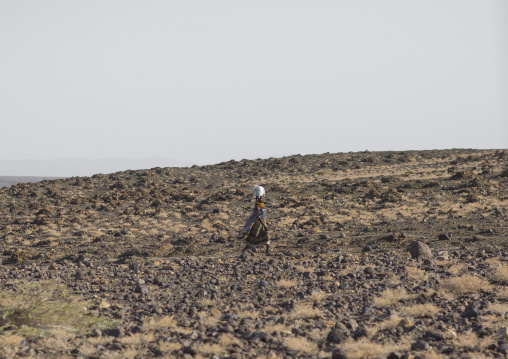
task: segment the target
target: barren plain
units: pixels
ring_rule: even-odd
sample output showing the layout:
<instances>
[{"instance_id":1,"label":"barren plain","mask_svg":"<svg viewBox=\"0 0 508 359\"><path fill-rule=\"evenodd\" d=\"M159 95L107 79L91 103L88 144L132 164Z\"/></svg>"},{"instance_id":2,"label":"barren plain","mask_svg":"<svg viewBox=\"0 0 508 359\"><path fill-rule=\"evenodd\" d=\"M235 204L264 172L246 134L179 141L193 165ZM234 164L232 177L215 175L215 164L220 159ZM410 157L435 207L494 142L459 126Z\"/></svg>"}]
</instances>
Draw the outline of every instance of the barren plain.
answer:
<instances>
[{"instance_id":1,"label":"barren plain","mask_svg":"<svg viewBox=\"0 0 508 359\"><path fill-rule=\"evenodd\" d=\"M427 151L340 153L238 161L186 168L157 168L21 184L0 189L0 358L151 358L447 358L507 357L508 351L508 150L437 150ZM244 243L236 237L253 205L252 186L265 186L272 245L269 255L257 248L241 254Z\"/></svg>"}]
</instances>

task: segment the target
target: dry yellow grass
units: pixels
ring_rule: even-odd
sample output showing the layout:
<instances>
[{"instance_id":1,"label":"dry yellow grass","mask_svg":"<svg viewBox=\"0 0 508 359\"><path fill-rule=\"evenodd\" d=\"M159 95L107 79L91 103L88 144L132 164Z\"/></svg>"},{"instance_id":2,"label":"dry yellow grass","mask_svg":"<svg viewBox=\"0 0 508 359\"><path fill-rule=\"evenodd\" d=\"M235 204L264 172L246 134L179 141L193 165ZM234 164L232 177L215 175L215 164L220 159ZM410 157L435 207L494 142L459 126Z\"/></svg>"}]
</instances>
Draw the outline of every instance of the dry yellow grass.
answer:
<instances>
[{"instance_id":1,"label":"dry yellow grass","mask_svg":"<svg viewBox=\"0 0 508 359\"><path fill-rule=\"evenodd\" d=\"M138 333L132 335L126 336L122 338L117 338L118 342L124 345L134 346L138 346L142 343L147 343L155 341L155 337L153 333Z\"/></svg>"},{"instance_id":2,"label":"dry yellow grass","mask_svg":"<svg viewBox=\"0 0 508 359\"><path fill-rule=\"evenodd\" d=\"M397 327L400 322L402 318L398 315L397 314L393 314L388 318L376 324L374 329L377 330L388 329L392 329Z\"/></svg>"},{"instance_id":3,"label":"dry yellow grass","mask_svg":"<svg viewBox=\"0 0 508 359\"><path fill-rule=\"evenodd\" d=\"M21 336L15 335L7 335L5 336L0 336L0 355L2 354L7 356L8 357L14 357L14 356L18 350L20 343L25 339Z\"/></svg>"},{"instance_id":4,"label":"dry yellow grass","mask_svg":"<svg viewBox=\"0 0 508 359\"><path fill-rule=\"evenodd\" d=\"M318 291L313 291L309 297L312 301L319 303L323 301L324 299L328 297L328 294L321 290L316 290Z\"/></svg>"},{"instance_id":5,"label":"dry yellow grass","mask_svg":"<svg viewBox=\"0 0 508 359\"><path fill-rule=\"evenodd\" d=\"M323 313L320 309L316 308L315 309L312 305L305 303L299 303L294 306L294 307L290 313L288 318L295 319L307 319L320 317L324 314Z\"/></svg>"},{"instance_id":6,"label":"dry yellow grass","mask_svg":"<svg viewBox=\"0 0 508 359\"><path fill-rule=\"evenodd\" d=\"M211 327L217 325L217 324L220 320L220 317L218 316L212 315L208 313L203 313L205 314L200 313L200 322L204 325L208 327Z\"/></svg>"},{"instance_id":7,"label":"dry yellow grass","mask_svg":"<svg viewBox=\"0 0 508 359\"><path fill-rule=\"evenodd\" d=\"M489 290L493 289L493 285L486 280L472 275L465 275L458 277L454 277L447 279L441 280L441 288L447 292L454 294L466 294L476 292L481 289L485 290Z\"/></svg>"},{"instance_id":8,"label":"dry yellow grass","mask_svg":"<svg viewBox=\"0 0 508 359\"><path fill-rule=\"evenodd\" d=\"M224 347L237 346L241 347L243 345L242 344L241 340L237 338L230 334L222 334L219 338L219 343Z\"/></svg>"},{"instance_id":9,"label":"dry yellow grass","mask_svg":"<svg viewBox=\"0 0 508 359\"><path fill-rule=\"evenodd\" d=\"M457 347L472 347L473 351L482 352L489 346L495 343L496 339L492 336L488 336L481 338L478 337L476 333L472 332L462 332L457 335L457 338L454 339L453 342Z\"/></svg>"},{"instance_id":10,"label":"dry yellow grass","mask_svg":"<svg viewBox=\"0 0 508 359\"><path fill-rule=\"evenodd\" d=\"M496 294L497 298L502 299L508 299L508 288L503 288L497 291L496 290Z\"/></svg>"},{"instance_id":11,"label":"dry yellow grass","mask_svg":"<svg viewBox=\"0 0 508 359\"><path fill-rule=\"evenodd\" d=\"M222 345L218 344L212 344L206 343L198 346L196 348L199 353L209 356L212 355L220 355L224 353L225 349Z\"/></svg>"},{"instance_id":12,"label":"dry yellow grass","mask_svg":"<svg viewBox=\"0 0 508 359\"><path fill-rule=\"evenodd\" d=\"M176 327L177 323L175 319L171 316L166 316L159 319L155 318L150 319L145 325L145 328L148 330L157 331L169 328L173 328Z\"/></svg>"},{"instance_id":13,"label":"dry yellow grass","mask_svg":"<svg viewBox=\"0 0 508 359\"><path fill-rule=\"evenodd\" d=\"M275 286L281 288L291 288L297 285L299 283L295 280L293 280L281 279L275 283Z\"/></svg>"},{"instance_id":14,"label":"dry yellow grass","mask_svg":"<svg viewBox=\"0 0 508 359\"><path fill-rule=\"evenodd\" d=\"M309 354L313 353L317 351L317 344L310 341L304 337L290 337L284 339L284 343L288 350L295 351L303 352L304 353Z\"/></svg>"},{"instance_id":15,"label":"dry yellow grass","mask_svg":"<svg viewBox=\"0 0 508 359\"><path fill-rule=\"evenodd\" d=\"M504 317L505 315L508 311L508 304L502 303L493 303L488 306L488 310L489 310L500 315Z\"/></svg>"},{"instance_id":16,"label":"dry yellow grass","mask_svg":"<svg viewBox=\"0 0 508 359\"><path fill-rule=\"evenodd\" d=\"M291 327L288 326L283 324L276 324L274 325L269 325L264 327L259 330L266 333L274 334L272 333L280 333L291 334Z\"/></svg>"},{"instance_id":17,"label":"dry yellow grass","mask_svg":"<svg viewBox=\"0 0 508 359\"><path fill-rule=\"evenodd\" d=\"M413 298L415 296L407 293L404 288L397 288L395 289L387 289L381 292L379 296L374 298L373 301L374 306L381 307L388 307L393 305L398 302Z\"/></svg>"},{"instance_id":18,"label":"dry yellow grass","mask_svg":"<svg viewBox=\"0 0 508 359\"><path fill-rule=\"evenodd\" d=\"M498 283L508 283L508 266L501 265L503 266L497 266L495 267L491 276L491 280Z\"/></svg>"},{"instance_id":19,"label":"dry yellow grass","mask_svg":"<svg viewBox=\"0 0 508 359\"><path fill-rule=\"evenodd\" d=\"M425 280L428 278L428 274L423 270L416 267L409 267L409 266L405 268L409 278L410 278L414 280L421 281Z\"/></svg>"},{"instance_id":20,"label":"dry yellow grass","mask_svg":"<svg viewBox=\"0 0 508 359\"><path fill-rule=\"evenodd\" d=\"M314 272L315 268L311 267L307 267L302 265L295 265L296 271L299 273L309 272L312 273Z\"/></svg>"},{"instance_id":21,"label":"dry yellow grass","mask_svg":"<svg viewBox=\"0 0 508 359\"><path fill-rule=\"evenodd\" d=\"M200 299L199 302L202 306L206 307L210 307L215 305L216 303L216 301L208 298L202 298L204 299Z\"/></svg>"},{"instance_id":22,"label":"dry yellow grass","mask_svg":"<svg viewBox=\"0 0 508 359\"><path fill-rule=\"evenodd\" d=\"M449 274L455 276L457 275L465 269L465 265L463 264L454 264L452 265L445 271Z\"/></svg>"},{"instance_id":23,"label":"dry yellow grass","mask_svg":"<svg viewBox=\"0 0 508 359\"><path fill-rule=\"evenodd\" d=\"M255 319L259 317L260 315L261 314L257 311L253 310L246 310L238 313L237 314L238 317L241 318L246 318Z\"/></svg>"},{"instance_id":24,"label":"dry yellow grass","mask_svg":"<svg viewBox=\"0 0 508 359\"><path fill-rule=\"evenodd\" d=\"M408 316L416 318L427 317L433 317L441 310L434 305L429 303L419 304L411 306L401 308L399 312L405 316Z\"/></svg>"},{"instance_id":25,"label":"dry yellow grass","mask_svg":"<svg viewBox=\"0 0 508 359\"><path fill-rule=\"evenodd\" d=\"M400 351L409 349L409 344L407 343L400 342L396 344L392 343L380 344L371 342L367 339L361 339L357 341L353 340L352 338L348 338L342 345L341 343L341 347L346 353L348 358L355 359L373 359L381 357L393 351Z\"/></svg>"},{"instance_id":26,"label":"dry yellow grass","mask_svg":"<svg viewBox=\"0 0 508 359\"><path fill-rule=\"evenodd\" d=\"M182 348L182 344L177 342L162 342L158 345L160 346L160 350L164 352L172 352L178 350L179 350Z\"/></svg>"}]
</instances>

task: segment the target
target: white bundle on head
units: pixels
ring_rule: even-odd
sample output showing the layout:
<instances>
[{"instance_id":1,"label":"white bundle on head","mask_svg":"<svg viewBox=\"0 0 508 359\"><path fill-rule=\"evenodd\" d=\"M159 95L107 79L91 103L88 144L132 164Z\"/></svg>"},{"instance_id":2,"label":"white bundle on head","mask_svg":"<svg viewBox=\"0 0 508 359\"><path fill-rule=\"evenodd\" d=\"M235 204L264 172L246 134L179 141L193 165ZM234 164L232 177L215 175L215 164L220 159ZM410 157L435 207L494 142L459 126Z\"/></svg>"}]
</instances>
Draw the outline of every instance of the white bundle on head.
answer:
<instances>
[{"instance_id":1,"label":"white bundle on head","mask_svg":"<svg viewBox=\"0 0 508 359\"><path fill-rule=\"evenodd\" d=\"M253 194L258 198L264 195L265 193L265 191L263 187L261 186L255 186L252 191L253 191Z\"/></svg>"}]
</instances>

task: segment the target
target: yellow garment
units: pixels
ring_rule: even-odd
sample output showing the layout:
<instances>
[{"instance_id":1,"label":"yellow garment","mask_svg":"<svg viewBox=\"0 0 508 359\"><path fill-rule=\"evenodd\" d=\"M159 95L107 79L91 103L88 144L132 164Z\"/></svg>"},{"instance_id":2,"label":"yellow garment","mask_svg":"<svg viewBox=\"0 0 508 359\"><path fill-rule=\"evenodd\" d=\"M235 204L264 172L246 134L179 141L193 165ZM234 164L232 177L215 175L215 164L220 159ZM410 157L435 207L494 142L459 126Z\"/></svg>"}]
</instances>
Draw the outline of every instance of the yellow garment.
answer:
<instances>
[{"instance_id":1,"label":"yellow garment","mask_svg":"<svg viewBox=\"0 0 508 359\"><path fill-rule=\"evenodd\" d=\"M264 208L265 204L261 202L256 202L256 206L257 206L262 209Z\"/></svg>"}]
</instances>

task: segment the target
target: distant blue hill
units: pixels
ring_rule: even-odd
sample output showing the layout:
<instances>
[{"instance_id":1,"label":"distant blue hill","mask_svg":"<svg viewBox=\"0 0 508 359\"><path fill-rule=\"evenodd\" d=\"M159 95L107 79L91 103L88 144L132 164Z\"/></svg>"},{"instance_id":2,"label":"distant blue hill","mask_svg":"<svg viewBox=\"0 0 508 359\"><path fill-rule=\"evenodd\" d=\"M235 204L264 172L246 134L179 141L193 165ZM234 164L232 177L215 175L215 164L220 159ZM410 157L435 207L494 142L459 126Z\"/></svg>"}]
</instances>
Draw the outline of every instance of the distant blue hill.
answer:
<instances>
[{"instance_id":1,"label":"distant blue hill","mask_svg":"<svg viewBox=\"0 0 508 359\"><path fill-rule=\"evenodd\" d=\"M193 164L167 158L155 158L134 159L120 158L88 159L82 158L63 158L51 160L0 160L0 176L14 176L18 177L22 176L37 177L61 177L90 176L100 173L105 174L129 170L148 169L156 167L186 167Z\"/></svg>"}]
</instances>

